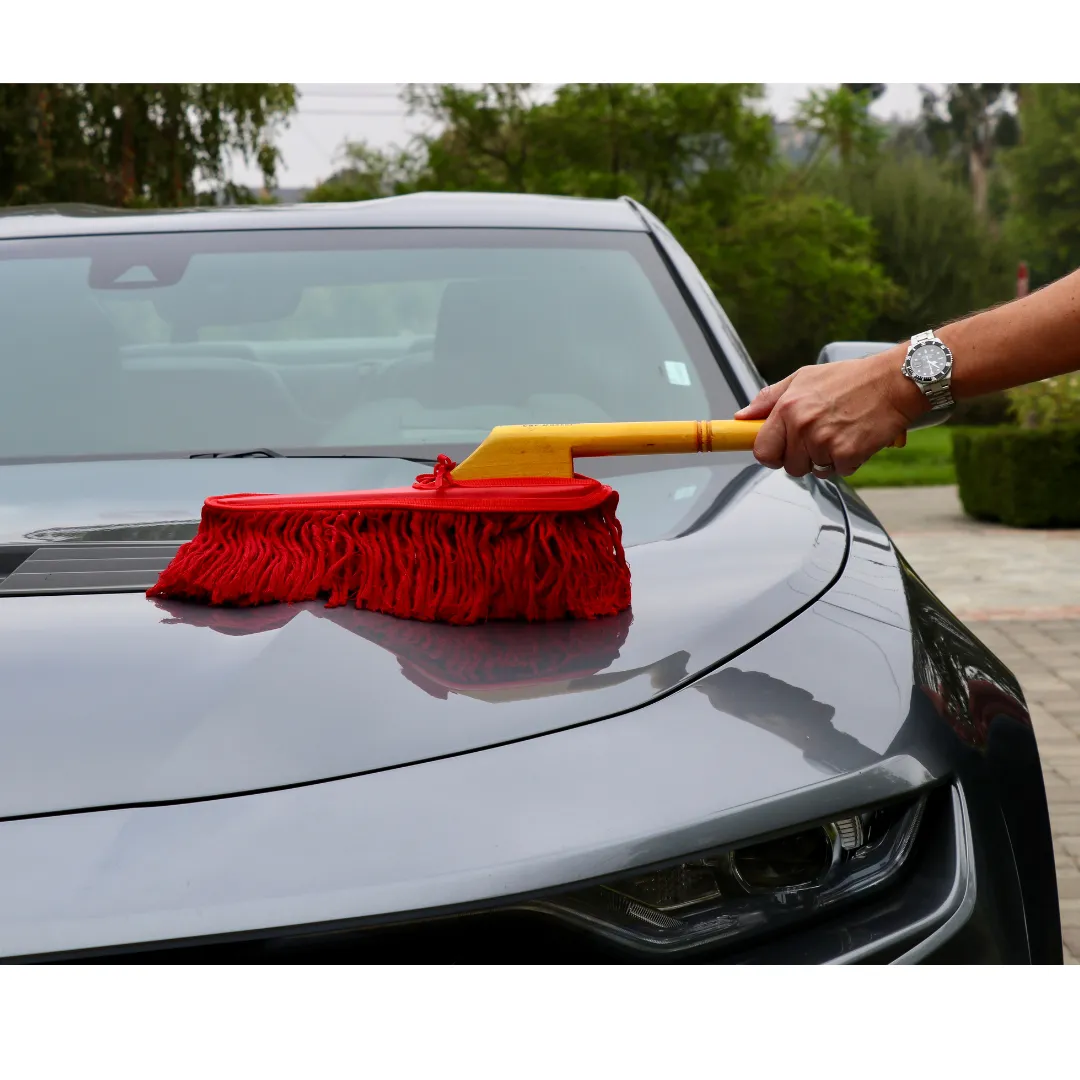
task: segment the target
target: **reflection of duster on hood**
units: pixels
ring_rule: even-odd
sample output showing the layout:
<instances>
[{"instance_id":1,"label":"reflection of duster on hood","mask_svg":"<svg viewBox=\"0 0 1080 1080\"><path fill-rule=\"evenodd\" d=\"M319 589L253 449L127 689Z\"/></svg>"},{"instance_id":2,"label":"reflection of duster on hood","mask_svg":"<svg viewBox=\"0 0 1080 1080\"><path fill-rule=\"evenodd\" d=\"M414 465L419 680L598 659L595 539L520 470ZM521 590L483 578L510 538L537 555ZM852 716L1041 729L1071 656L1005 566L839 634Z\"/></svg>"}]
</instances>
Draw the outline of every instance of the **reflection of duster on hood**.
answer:
<instances>
[{"instance_id":1,"label":"reflection of duster on hood","mask_svg":"<svg viewBox=\"0 0 1080 1080\"><path fill-rule=\"evenodd\" d=\"M166 622L204 626L226 635L242 635L280 629L301 610L332 622L396 655L403 677L433 697L445 700L452 693L490 702L535 698L626 682L648 673L657 689L667 689L687 679L688 652L676 652L646 667L613 672L607 670L618 658L633 619L630 611L609 619L538 624L482 624L470 627L423 624L350 608L328 609L314 605L239 610L157 601L158 607L172 615ZM719 712L765 730L798 748L807 758L839 771L860 769L879 760L879 755L833 725L835 707L815 700L809 693L761 672L722 667L691 684Z\"/></svg>"},{"instance_id":2,"label":"reflection of duster on hood","mask_svg":"<svg viewBox=\"0 0 1080 1080\"><path fill-rule=\"evenodd\" d=\"M216 632L236 637L280 629L301 611L332 622L396 655L404 677L433 697L444 699L452 692L484 700L507 700L544 696L565 691L573 681L591 676L609 667L618 657L633 618L629 610L611 618L596 620L569 620L553 623L503 623L458 627L409 621L351 608L328 609L312 604L299 607L282 605L251 609L213 608L158 599L157 606L171 615L165 622L209 627Z\"/></svg>"}]
</instances>

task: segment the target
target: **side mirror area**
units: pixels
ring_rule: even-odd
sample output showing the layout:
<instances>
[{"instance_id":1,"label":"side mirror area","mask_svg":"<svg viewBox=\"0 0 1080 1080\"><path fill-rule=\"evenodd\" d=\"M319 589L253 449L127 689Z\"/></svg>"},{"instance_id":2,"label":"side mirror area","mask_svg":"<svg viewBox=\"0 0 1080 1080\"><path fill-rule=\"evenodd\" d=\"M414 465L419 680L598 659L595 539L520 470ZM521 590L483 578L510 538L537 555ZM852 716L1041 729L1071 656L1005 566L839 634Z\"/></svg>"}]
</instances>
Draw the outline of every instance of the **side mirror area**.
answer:
<instances>
[{"instance_id":1,"label":"side mirror area","mask_svg":"<svg viewBox=\"0 0 1080 1080\"><path fill-rule=\"evenodd\" d=\"M896 342L854 341L838 341L827 344L818 355L817 364L831 363L842 360L871 356L895 347Z\"/></svg>"}]
</instances>

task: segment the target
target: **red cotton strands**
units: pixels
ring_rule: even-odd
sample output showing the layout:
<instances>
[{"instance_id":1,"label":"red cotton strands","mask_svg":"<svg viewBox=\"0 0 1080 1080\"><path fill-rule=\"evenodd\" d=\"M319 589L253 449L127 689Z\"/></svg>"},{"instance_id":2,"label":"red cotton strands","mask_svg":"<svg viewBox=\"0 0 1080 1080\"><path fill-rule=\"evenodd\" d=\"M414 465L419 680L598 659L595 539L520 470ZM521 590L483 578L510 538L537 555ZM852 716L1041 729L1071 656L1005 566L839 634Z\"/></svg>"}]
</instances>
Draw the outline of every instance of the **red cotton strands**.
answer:
<instances>
[{"instance_id":1,"label":"red cotton strands","mask_svg":"<svg viewBox=\"0 0 1080 1080\"><path fill-rule=\"evenodd\" d=\"M613 489L587 477L453 480L454 461L441 454L432 474L418 476L412 487L369 492L291 495L239 494L207 498L196 537L183 545L147 596L224 606L247 606L325 599L327 608L346 605L414 620L465 625L492 620L548 621L616 615L630 606L630 574L615 513L619 496Z\"/></svg>"}]
</instances>

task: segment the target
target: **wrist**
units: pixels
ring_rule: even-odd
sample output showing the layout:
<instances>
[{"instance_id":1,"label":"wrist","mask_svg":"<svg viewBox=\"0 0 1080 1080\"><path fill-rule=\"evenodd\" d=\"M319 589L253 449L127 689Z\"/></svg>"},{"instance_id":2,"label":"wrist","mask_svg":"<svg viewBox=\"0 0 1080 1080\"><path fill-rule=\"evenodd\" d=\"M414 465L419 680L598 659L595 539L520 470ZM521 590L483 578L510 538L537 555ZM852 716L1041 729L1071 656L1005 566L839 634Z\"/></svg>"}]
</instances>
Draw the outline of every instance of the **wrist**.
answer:
<instances>
[{"instance_id":1,"label":"wrist","mask_svg":"<svg viewBox=\"0 0 1080 1080\"><path fill-rule=\"evenodd\" d=\"M906 358L909 342L904 342L891 349L870 359L878 366L877 376L880 380L887 400L897 412L901 413L908 423L912 423L931 410L931 403L920 387L903 373L903 366Z\"/></svg>"}]
</instances>

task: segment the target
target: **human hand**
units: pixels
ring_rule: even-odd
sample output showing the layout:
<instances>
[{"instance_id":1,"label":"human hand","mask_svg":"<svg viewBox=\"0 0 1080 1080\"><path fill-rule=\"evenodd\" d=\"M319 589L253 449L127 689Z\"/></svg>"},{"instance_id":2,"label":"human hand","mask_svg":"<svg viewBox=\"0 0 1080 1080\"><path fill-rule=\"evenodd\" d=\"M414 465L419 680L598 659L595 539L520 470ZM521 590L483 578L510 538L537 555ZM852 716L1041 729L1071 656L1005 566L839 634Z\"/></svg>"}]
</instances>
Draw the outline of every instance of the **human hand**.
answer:
<instances>
[{"instance_id":1,"label":"human hand","mask_svg":"<svg viewBox=\"0 0 1080 1080\"><path fill-rule=\"evenodd\" d=\"M799 477L813 471L816 476L851 475L881 448L894 444L914 421L931 407L923 392L900 372L907 347L902 345L875 356L801 368L777 384L765 387L749 405L735 414L738 420L765 420L755 440L754 453L758 461L770 468L784 468L790 475Z\"/></svg>"}]
</instances>

